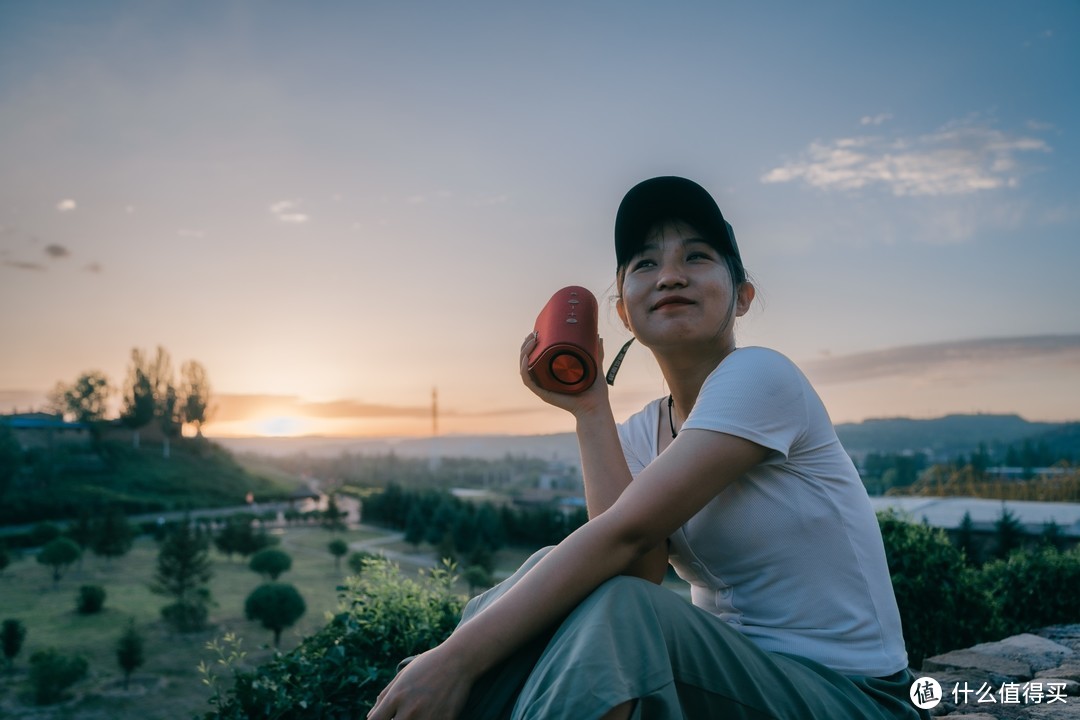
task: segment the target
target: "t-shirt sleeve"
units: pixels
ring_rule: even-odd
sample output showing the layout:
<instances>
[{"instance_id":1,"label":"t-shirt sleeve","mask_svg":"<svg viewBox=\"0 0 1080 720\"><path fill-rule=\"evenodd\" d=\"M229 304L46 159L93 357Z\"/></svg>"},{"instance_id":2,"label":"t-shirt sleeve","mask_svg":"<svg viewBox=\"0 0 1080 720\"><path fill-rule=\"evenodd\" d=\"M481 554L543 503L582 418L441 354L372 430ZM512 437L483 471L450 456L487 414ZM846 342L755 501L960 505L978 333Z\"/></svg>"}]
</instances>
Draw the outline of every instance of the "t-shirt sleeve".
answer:
<instances>
[{"instance_id":1,"label":"t-shirt sleeve","mask_svg":"<svg viewBox=\"0 0 1080 720\"><path fill-rule=\"evenodd\" d=\"M710 374L703 385L693 409L682 429L701 429L726 433L752 441L772 451L766 463L786 461L792 447L808 426L805 396L805 385L798 369L782 354L763 348L743 348L732 353Z\"/></svg>"}]
</instances>

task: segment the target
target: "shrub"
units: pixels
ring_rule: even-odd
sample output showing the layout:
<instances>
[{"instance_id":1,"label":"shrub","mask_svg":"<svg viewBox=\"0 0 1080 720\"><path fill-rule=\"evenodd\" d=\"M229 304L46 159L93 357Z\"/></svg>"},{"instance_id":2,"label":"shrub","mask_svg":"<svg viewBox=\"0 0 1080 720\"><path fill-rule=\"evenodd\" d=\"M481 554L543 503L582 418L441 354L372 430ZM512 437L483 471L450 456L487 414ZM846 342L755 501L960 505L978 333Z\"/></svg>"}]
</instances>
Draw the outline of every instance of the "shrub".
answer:
<instances>
[{"instance_id":1,"label":"shrub","mask_svg":"<svg viewBox=\"0 0 1080 720\"><path fill-rule=\"evenodd\" d=\"M962 553L951 544L943 531L921 524L911 523L892 513L879 513L878 517L887 556L889 570L901 617L910 666L918 668L925 658L947 650L969 646L984 640L1001 636L1002 623L993 599L980 581L978 572L966 564Z\"/></svg>"},{"instance_id":2,"label":"shrub","mask_svg":"<svg viewBox=\"0 0 1080 720\"><path fill-rule=\"evenodd\" d=\"M306 612L306 605L302 597L293 585L282 583L266 583L255 589L248 597L245 603L245 615L250 620L259 620L265 628L274 631L274 646L278 647L282 630L294 624Z\"/></svg>"},{"instance_id":3,"label":"shrub","mask_svg":"<svg viewBox=\"0 0 1080 720\"><path fill-rule=\"evenodd\" d=\"M347 554L349 549L347 543L343 540L339 539L335 539L328 544L328 549L331 555L333 555L335 560L335 569L340 569L340 564L341 558Z\"/></svg>"},{"instance_id":4,"label":"shrub","mask_svg":"<svg viewBox=\"0 0 1080 720\"><path fill-rule=\"evenodd\" d=\"M451 591L453 578L448 568L437 570L417 580L404 576L390 561L380 560L366 565L363 577L346 578L338 611L329 624L290 653L278 655L272 661L249 672L234 670L234 686L216 699L217 709L205 717L232 720L271 716L284 720L313 717L312 708L319 708L319 716L325 720L363 717L373 704L379 691L392 679L400 659L432 648L451 634L465 600Z\"/></svg>"},{"instance_id":5,"label":"shrub","mask_svg":"<svg viewBox=\"0 0 1080 720\"><path fill-rule=\"evenodd\" d=\"M169 604L162 608L161 613L163 620L175 630L182 633L199 631L205 628L209 612L206 601L196 600L192 601L181 601Z\"/></svg>"},{"instance_id":6,"label":"shrub","mask_svg":"<svg viewBox=\"0 0 1080 720\"><path fill-rule=\"evenodd\" d=\"M65 698L64 691L87 675L88 663L84 658L77 656L69 657L61 655L54 648L36 651L30 658L30 682L34 692L35 702L40 705L53 704Z\"/></svg>"},{"instance_id":7,"label":"shrub","mask_svg":"<svg viewBox=\"0 0 1080 720\"><path fill-rule=\"evenodd\" d=\"M119 639L116 647L117 661L124 673L124 689L128 690L131 673L143 664L145 659L144 652L144 641L132 621Z\"/></svg>"},{"instance_id":8,"label":"shrub","mask_svg":"<svg viewBox=\"0 0 1080 720\"><path fill-rule=\"evenodd\" d=\"M356 551L349 555L347 562L353 574L359 575L370 561L378 559L383 556L365 551Z\"/></svg>"},{"instance_id":9,"label":"shrub","mask_svg":"<svg viewBox=\"0 0 1080 720\"><path fill-rule=\"evenodd\" d=\"M38 554L37 561L52 568L52 575L54 584L58 583L64 572L68 567L78 560L81 555L81 550L75 542L65 537L57 537L46 544Z\"/></svg>"},{"instance_id":10,"label":"shrub","mask_svg":"<svg viewBox=\"0 0 1080 720\"><path fill-rule=\"evenodd\" d=\"M79 595L77 599L77 609L79 613L86 614L92 614L100 612L103 607L106 596L106 592L103 587L96 585L83 585L80 589Z\"/></svg>"},{"instance_id":11,"label":"shrub","mask_svg":"<svg viewBox=\"0 0 1080 720\"><path fill-rule=\"evenodd\" d=\"M15 619L5 619L0 630L0 643L2 643L3 654L7 660L9 669L13 668L14 664L14 659L20 651L27 632L25 625L19 620Z\"/></svg>"},{"instance_id":12,"label":"shrub","mask_svg":"<svg viewBox=\"0 0 1080 720\"><path fill-rule=\"evenodd\" d=\"M291 556L279 549L271 547L260 550L253 555L249 563L250 569L273 580L277 580L280 575L290 569L292 563Z\"/></svg>"},{"instance_id":13,"label":"shrub","mask_svg":"<svg viewBox=\"0 0 1080 720\"><path fill-rule=\"evenodd\" d=\"M983 567L983 586L997 601L1008 634L1022 632L1052 624L1077 622L1080 617L1080 549L1062 553L1052 546L1044 546L1036 549L1014 552L1005 560L994 560Z\"/></svg>"}]
</instances>

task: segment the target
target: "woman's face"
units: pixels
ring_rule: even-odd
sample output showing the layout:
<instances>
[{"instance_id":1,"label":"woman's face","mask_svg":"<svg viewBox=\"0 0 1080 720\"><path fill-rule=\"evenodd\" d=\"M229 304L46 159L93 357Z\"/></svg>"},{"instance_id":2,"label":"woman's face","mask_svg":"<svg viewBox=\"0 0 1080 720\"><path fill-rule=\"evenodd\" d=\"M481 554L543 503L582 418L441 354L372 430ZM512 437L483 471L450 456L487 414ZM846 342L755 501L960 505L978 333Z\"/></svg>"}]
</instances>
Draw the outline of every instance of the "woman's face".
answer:
<instances>
[{"instance_id":1,"label":"woman's face","mask_svg":"<svg viewBox=\"0 0 1080 720\"><path fill-rule=\"evenodd\" d=\"M616 308L625 325L642 344L653 349L703 343L720 343L723 348L733 344L733 320L746 312L753 297L753 287L748 282L735 289L725 258L691 226L678 220L659 224L651 230L642 248L624 268Z\"/></svg>"}]
</instances>

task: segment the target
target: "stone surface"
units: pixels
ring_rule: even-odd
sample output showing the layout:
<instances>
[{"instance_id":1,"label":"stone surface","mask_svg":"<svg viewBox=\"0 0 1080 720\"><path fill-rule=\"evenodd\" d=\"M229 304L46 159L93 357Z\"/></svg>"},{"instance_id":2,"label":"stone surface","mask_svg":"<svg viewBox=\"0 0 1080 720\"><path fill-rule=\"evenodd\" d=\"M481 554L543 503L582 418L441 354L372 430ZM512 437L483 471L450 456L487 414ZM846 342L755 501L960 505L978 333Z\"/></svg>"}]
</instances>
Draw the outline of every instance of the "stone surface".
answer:
<instances>
[{"instance_id":1,"label":"stone surface","mask_svg":"<svg viewBox=\"0 0 1080 720\"><path fill-rule=\"evenodd\" d=\"M1031 665L1016 659L978 652L971 648L948 652L923 661L923 671L929 673L945 670L976 670L989 675L1000 682L1010 679L1030 679L1033 675Z\"/></svg>"},{"instance_id":2,"label":"stone surface","mask_svg":"<svg viewBox=\"0 0 1080 720\"><path fill-rule=\"evenodd\" d=\"M1045 628L1033 634L1023 634L992 643L985 643L926 659L918 677L933 677L942 687L943 701L930 712L935 717L944 717L956 720L1080 720L1080 624ZM965 698L964 688L970 691Z\"/></svg>"}]
</instances>

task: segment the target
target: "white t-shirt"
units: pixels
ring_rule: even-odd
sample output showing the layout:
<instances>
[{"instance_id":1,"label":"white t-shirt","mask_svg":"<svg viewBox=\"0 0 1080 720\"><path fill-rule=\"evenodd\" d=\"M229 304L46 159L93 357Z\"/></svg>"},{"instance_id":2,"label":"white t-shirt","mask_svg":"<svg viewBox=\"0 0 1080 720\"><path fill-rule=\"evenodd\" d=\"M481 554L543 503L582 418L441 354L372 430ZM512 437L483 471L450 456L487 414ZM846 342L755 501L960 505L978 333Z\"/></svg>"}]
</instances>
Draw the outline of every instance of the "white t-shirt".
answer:
<instances>
[{"instance_id":1,"label":"white t-shirt","mask_svg":"<svg viewBox=\"0 0 1080 720\"><path fill-rule=\"evenodd\" d=\"M848 675L887 676L908 667L900 620L877 520L857 471L839 441L822 402L799 369L784 355L766 348L748 347L734 351L709 375L683 428L722 432L752 441L770 450L767 459L720 493L671 537L671 565L691 585L692 603L728 622L766 650L801 655ZM618 427L628 467L635 476L657 457L658 423L667 409L666 398L655 400Z\"/></svg>"}]
</instances>

